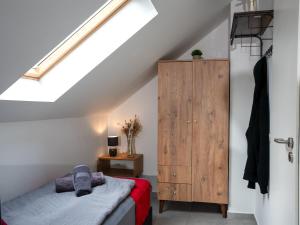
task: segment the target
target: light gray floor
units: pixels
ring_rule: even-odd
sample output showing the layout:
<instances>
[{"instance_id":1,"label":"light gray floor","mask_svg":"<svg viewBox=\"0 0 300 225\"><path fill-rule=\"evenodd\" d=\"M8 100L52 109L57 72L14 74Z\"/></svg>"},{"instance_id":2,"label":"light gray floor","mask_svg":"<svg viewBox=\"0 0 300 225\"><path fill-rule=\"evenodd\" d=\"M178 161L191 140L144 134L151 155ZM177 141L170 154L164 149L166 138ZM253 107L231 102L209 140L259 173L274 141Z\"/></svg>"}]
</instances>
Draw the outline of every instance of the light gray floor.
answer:
<instances>
[{"instance_id":1,"label":"light gray floor","mask_svg":"<svg viewBox=\"0 0 300 225\"><path fill-rule=\"evenodd\" d=\"M169 202L165 204L165 211L161 214L158 213L158 203L154 195L152 199L153 213L153 225L257 225L253 216L251 215L229 214L227 219L224 219L219 212L218 206L212 205L207 205L195 203L185 203Z\"/></svg>"}]
</instances>

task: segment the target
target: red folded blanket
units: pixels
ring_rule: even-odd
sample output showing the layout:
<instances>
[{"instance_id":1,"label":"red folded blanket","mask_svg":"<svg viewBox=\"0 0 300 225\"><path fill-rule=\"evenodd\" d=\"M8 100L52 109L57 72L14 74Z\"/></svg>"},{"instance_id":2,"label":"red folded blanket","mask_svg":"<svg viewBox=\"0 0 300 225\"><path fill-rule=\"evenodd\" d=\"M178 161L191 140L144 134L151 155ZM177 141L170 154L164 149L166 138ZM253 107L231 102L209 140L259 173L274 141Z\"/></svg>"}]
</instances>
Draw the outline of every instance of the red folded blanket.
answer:
<instances>
[{"instance_id":1,"label":"red folded blanket","mask_svg":"<svg viewBox=\"0 0 300 225\"><path fill-rule=\"evenodd\" d=\"M151 204L150 196L151 194L151 185L149 181L144 179L136 178L125 178L127 179L131 179L135 181L135 186L132 190L130 195L134 201L136 205L136 225L143 225L148 215Z\"/></svg>"}]
</instances>

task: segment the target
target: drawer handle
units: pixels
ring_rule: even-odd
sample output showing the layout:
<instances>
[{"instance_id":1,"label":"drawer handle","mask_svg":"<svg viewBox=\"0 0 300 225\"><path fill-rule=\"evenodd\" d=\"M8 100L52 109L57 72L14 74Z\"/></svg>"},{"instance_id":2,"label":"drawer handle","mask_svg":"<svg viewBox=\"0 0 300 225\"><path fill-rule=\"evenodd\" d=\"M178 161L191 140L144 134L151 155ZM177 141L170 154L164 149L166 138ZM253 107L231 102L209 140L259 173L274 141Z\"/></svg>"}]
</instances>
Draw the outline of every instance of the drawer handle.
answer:
<instances>
[{"instance_id":1,"label":"drawer handle","mask_svg":"<svg viewBox=\"0 0 300 225\"><path fill-rule=\"evenodd\" d=\"M174 190L173 195L176 195L176 191L175 192Z\"/></svg>"},{"instance_id":2,"label":"drawer handle","mask_svg":"<svg viewBox=\"0 0 300 225\"><path fill-rule=\"evenodd\" d=\"M176 177L176 173L174 171L172 174L173 177Z\"/></svg>"}]
</instances>

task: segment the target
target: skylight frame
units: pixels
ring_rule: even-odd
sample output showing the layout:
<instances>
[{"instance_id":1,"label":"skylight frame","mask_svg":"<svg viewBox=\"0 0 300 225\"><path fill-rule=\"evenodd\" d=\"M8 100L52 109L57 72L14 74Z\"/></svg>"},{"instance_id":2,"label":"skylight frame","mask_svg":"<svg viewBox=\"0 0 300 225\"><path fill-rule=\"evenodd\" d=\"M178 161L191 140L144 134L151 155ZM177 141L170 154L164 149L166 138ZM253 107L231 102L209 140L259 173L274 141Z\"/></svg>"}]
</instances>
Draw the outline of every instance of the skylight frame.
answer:
<instances>
[{"instance_id":1,"label":"skylight frame","mask_svg":"<svg viewBox=\"0 0 300 225\"><path fill-rule=\"evenodd\" d=\"M42 77L46 75L48 71L52 69L56 65L81 44L85 40L105 23L131 0L109 0L97 11L91 16L81 25L65 39L59 44L42 59L34 66L23 75L22 78L27 79L35 80L39 81Z\"/></svg>"},{"instance_id":2,"label":"skylight frame","mask_svg":"<svg viewBox=\"0 0 300 225\"><path fill-rule=\"evenodd\" d=\"M123 7L94 32L89 35L82 43L75 48L62 60L61 60L40 79L29 79L22 76L4 91L0 96L0 100L11 101L50 102L55 102L60 98L82 79L92 72L94 69L131 38L158 15L157 11L151 0L131 0ZM109 76L109 74L97 74L97 76Z\"/></svg>"}]
</instances>

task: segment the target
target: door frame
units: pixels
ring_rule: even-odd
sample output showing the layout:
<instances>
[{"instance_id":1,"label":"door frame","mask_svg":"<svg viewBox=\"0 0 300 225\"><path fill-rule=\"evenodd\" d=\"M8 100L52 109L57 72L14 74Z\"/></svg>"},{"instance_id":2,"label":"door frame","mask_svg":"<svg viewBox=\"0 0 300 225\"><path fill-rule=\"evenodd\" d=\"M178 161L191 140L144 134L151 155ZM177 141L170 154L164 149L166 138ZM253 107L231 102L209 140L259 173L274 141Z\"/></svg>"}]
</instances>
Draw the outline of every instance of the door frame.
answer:
<instances>
[{"instance_id":1,"label":"door frame","mask_svg":"<svg viewBox=\"0 0 300 225\"><path fill-rule=\"evenodd\" d=\"M298 132L296 137L295 144L296 144L295 149L295 155L296 153L295 161L297 170L296 175L297 173L296 180L296 186L297 184L296 190L298 190L296 194L298 199L296 212L297 216L297 224L299 224L300 222L300 168L299 164L300 160L300 153L299 155L300 146L299 142L300 138L300 4L298 4L298 44L297 49L298 47L297 60L297 64L298 62L297 69L297 95L298 102L295 104L298 104L297 109L298 109L297 116L297 126L298 124L297 132Z\"/></svg>"}]
</instances>

